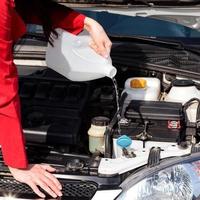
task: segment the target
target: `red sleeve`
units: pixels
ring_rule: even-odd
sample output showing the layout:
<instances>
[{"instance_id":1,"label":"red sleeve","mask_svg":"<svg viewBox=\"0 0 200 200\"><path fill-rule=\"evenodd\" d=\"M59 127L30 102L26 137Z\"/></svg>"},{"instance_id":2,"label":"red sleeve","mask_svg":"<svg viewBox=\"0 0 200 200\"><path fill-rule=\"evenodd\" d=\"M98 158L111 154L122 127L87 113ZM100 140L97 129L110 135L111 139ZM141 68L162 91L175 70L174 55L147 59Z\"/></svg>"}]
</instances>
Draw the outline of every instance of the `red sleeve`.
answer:
<instances>
[{"instance_id":1,"label":"red sleeve","mask_svg":"<svg viewBox=\"0 0 200 200\"><path fill-rule=\"evenodd\" d=\"M74 34L78 34L83 30L84 24L85 16L73 10L69 9L68 10L62 9L56 9L52 16L53 18L53 24L55 28L61 28L69 32Z\"/></svg>"},{"instance_id":2,"label":"red sleeve","mask_svg":"<svg viewBox=\"0 0 200 200\"><path fill-rule=\"evenodd\" d=\"M12 167L19 168L27 168L27 159L25 149L24 141L24 137L22 133L21 121L20 112L20 105L18 93L18 79L16 67L13 62L12 48L13 44L11 32L11 24L12 18L10 5L9 0L0 0L0 11L1 9L0 16L0 125L0 141L3 157L6 164Z\"/></svg>"},{"instance_id":3,"label":"red sleeve","mask_svg":"<svg viewBox=\"0 0 200 200\"><path fill-rule=\"evenodd\" d=\"M53 4L53 5L50 12L51 19L53 24L53 28L61 28L65 30L74 34L79 34L83 29L84 25L85 15L84 15L69 8L65 6L58 4ZM40 24L42 23L38 17L39 16L31 15L30 15L28 20L27 23Z\"/></svg>"}]
</instances>

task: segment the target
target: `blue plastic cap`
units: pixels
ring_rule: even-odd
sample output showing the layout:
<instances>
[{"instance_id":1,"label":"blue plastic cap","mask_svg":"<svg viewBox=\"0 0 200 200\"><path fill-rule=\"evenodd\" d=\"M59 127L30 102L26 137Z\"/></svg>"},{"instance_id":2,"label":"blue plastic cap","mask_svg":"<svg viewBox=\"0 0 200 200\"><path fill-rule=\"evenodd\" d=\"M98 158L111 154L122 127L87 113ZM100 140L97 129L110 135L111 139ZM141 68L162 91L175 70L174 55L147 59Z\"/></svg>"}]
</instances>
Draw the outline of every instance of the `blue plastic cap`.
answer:
<instances>
[{"instance_id":1,"label":"blue plastic cap","mask_svg":"<svg viewBox=\"0 0 200 200\"><path fill-rule=\"evenodd\" d=\"M125 148L129 147L132 143L132 139L126 135L124 135L120 136L117 140L117 145L121 147L121 148Z\"/></svg>"}]
</instances>

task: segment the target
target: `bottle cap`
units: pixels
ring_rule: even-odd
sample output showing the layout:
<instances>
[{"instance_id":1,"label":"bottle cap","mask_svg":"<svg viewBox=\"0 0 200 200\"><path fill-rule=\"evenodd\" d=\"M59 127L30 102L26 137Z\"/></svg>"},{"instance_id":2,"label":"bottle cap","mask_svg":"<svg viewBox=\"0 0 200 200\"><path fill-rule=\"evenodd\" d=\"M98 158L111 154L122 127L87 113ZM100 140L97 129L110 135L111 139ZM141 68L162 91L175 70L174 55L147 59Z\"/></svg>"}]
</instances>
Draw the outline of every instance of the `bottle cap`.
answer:
<instances>
[{"instance_id":1,"label":"bottle cap","mask_svg":"<svg viewBox=\"0 0 200 200\"><path fill-rule=\"evenodd\" d=\"M132 143L132 139L126 135L124 135L120 136L117 140L117 145L121 147L121 148L125 148L129 147Z\"/></svg>"},{"instance_id":2,"label":"bottle cap","mask_svg":"<svg viewBox=\"0 0 200 200\"><path fill-rule=\"evenodd\" d=\"M172 81L172 86L181 87L188 87L193 86L196 84L191 80L179 79L181 80L175 79L177 80Z\"/></svg>"},{"instance_id":3,"label":"bottle cap","mask_svg":"<svg viewBox=\"0 0 200 200\"><path fill-rule=\"evenodd\" d=\"M107 126L109 123L110 119L106 117L102 116L97 116L99 117L94 117L92 120L92 125L101 126Z\"/></svg>"}]
</instances>

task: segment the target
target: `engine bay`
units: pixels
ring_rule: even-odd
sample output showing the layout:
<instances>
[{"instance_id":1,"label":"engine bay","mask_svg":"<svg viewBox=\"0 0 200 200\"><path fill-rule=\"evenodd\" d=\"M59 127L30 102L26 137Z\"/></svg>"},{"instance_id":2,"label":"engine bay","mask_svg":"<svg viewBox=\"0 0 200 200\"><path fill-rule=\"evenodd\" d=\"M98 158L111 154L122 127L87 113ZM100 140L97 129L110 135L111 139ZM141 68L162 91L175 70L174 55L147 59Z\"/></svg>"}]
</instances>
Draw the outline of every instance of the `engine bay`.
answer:
<instances>
[{"instance_id":1,"label":"engine bay","mask_svg":"<svg viewBox=\"0 0 200 200\"><path fill-rule=\"evenodd\" d=\"M200 151L199 144L200 86L198 76L198 67L188 73L184 71L186 65L191 65L190 59L186 59L185 52L178 53L176 58L166 53L161 46L151 56L143 58L141 54L136 54L136 48L127 48L126 42L123 46L115 42L112 53L113 65L117 67L118 72L115 78L118 86L119 102L116 101L117 97L112 79L106 78L85 82L72 82L50 69L38 70L28 75L21 75L19 81L19 94L21 99L22 117L22 122L29 162L34 163L48 163L57 169L55 174L64 186L63 194L70 199L83 197L90 200L98 189L116 188L132 173L145 167L152 167L158 165L164 159L188 155ZM4 178L0 180L1 193L17 193L19 197L35 197L33 193L28 186L19 183L12 178L1 156L1 169L0 176ZM156 68L158 64L167 64L168 68ZM144 51L149 51L149 47L144 46ZM151 60L156 65L148 65ZM183 67L178 70L173 66ZM198 61L193 59L194 66ZM123 56L118 56L123 50ZM144 66L140 67L143 62Z\"/></svg>"},{"instance_id":2,"label":"engine bay","mask_svg":"<svg viewBox=\"0 0 200 200\"><path fill-rule=\"evenodd\" d=\"M23 128L27 143L27 152L30 163L49 163L57 169L55 174L61 181L65 188L64 195L72 197L83 197L90 199L98 189L113 187L117 187L129 174L142 167L147 166L151 167L159 164L162 159L178 156L183 156L199 150L198 144L199 140L198 129L199 103L200 94L198 81L187 79L177 79L176 77L153 71L142 70L133 77L130 71L126 71L128 77L125 81L117 78L118 90L120 94L119 110L117 110L116 96L112 80L105 78L88 82L72 82L67 80L63 77L50 69L45 69L26 76L21 76L19 83L19 92L21 99ZM17 192L19 197L30 197L34 196L33 192L26 186L17 182L9 176L7 176L8 170L2 162L0 175L4 177L0 183L2 190ZM104 126L103 138L89 133L92 126ZM192 88L195 92L191 93L185 91ZM175 97L173 95L173 88L177 89ZM178 95L179 90L183 89L184 93ZM96 129L92 131L100 131Z\"/></svg>"}]
</instances>

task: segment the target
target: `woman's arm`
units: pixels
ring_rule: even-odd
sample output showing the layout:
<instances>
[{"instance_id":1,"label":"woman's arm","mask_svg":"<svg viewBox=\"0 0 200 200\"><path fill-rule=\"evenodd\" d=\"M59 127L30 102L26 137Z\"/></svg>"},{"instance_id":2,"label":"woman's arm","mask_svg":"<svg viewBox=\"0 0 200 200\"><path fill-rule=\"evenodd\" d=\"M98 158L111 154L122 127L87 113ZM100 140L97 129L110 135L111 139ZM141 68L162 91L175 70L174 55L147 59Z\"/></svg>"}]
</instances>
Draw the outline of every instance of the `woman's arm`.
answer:
<instances>
[{"instance_id":1,"label":"woman's arm","mask_svg":"<svg viewBox=\"0 0 200 200\"><path fill-rule=\"evenodd\" d=\"M79 34L83 29L87 30L90 34L92 39L90 45L96 52L105 57L107 57L110 53L111 46L112 44L108 37L103 28L99 23L94 20L79 13L65 6L58 4L53 4L50 15L52 23L54 29L57 28L61 28L65 30L74 34ZM30 15L26 23L42 24L41 20L38 16L34 15Z\"/></svg>"},{"instance_id":2,"label":"woman's arm","mask_svg":"<svg viewBox=\"0 0 200 200\"><path fill-rule=\"evenodd\" d=\"M61 28L65 30L74 34L78 34L82 31L84 27L84 23L85 17L84 15L69 8L65 6L58 4L54 2L52 5L52 3L50 4L48 9L49 9L50 20L52 24L53 28L52 26L53 29L57 28ZM31 13L30 15L26 17L26 23L29 23L43 25L42 18L34 13L29 12Z\"/></svg>"},{"instance_id":3,"label":"woman's arm","mask_svg":"<svg viewBox=\"0 0 200 200\"><path fill-rule=\"evenodd\" d=\"M0 0L0 11L1 9L0 16L0 125L1 123L0 130L0 142L2 150L3 157L6 164L14 167L27 168L27 160L24 145L24 139L22 134L22 130L20 122L20 110L18 92L18 86L17 71L15 66L13 62L12 49L13 44L11 32L11 22L12 18L10 14L11 12L11 3L7 0Z\"/></svg>"},{"instance_id":4,"label":"woman's arm","mask_svg":"<svg viewBox=\"0 0 200 200\"><path fill-rule=\"evenodd\" d=\"M54 27L55 28L61 28L65 30L74 34L78 34L84 29L88 31L92 39L90 43L91 48L92 48L99 54L105 57L109 56L112 44L110 40L105 32L103 28L98 22L75 11L71 9L61 5L57 4L57 6L53 11L51 17L52 15L52 19Z\"/></svg>"}]
</instances>

